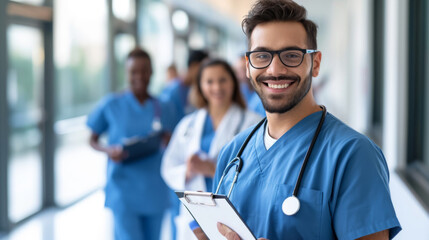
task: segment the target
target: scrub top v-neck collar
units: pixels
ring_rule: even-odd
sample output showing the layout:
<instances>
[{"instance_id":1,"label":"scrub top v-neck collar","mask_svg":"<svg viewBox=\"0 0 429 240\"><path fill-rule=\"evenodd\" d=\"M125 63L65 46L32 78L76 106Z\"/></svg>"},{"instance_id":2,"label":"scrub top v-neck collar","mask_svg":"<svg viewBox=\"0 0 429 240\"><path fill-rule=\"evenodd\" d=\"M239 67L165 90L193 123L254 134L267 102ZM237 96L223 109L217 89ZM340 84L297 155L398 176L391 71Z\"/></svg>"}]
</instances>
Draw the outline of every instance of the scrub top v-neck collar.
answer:
<instances>
[{"instance_id":1,"label":"scrub top v-neck collar","mask_svg":"<svg viewBox=\"0 0 429 240\"><path fill-rule=\"evenodd\" d=\"M149 96L143 103L140 103L136 96L134 94L131 90L127 90L126 93L125 93L128 99L131 103L133 107L134 108L140 111L144 109L144 108L148 106L148 103L153 99Z\"/></svg>"},{"instance_id":2,"label":"scrub top v-neck collar","mask_svg":"<svg viewBox=\"0 0 429 240\"><path fill-rule=\"evenodd\" d=\"M309 115L296 124L288 131L284 134L267 150L264 143L264 136L267 120L258 130L253 139L253 144L259 166L262 171L272 164L269 163L274 159L277 152L281 152L279 148L283 147L287 144L294 144L295 139L302 138L305 133L309 131L310 136L308 142L309 143L305 146L309 146L312 138L317 127L321 115L324 111L319 111ZM299 159L300 162L304 159Z\"/></svg>"}]
</instances>

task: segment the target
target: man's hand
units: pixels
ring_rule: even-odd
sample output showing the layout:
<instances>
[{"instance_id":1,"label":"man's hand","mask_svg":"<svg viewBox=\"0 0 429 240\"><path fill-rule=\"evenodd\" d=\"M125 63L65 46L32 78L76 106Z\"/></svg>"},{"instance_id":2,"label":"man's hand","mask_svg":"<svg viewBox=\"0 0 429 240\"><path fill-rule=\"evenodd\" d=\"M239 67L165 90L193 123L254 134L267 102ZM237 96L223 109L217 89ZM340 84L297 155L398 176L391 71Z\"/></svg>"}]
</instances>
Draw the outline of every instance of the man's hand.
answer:
<instances>
[{"instance_id":1,"label":"man's hand","mask_svg":"<svg viewBox=\"0 0 429 240\"><path fill-rule=\"evenodd\" d=\"M220 233L228 240L241 240L241 239L237 233L236 233L231 229L227 226L223 224L218 222L217 225L217 227ZM258 240L267 240L269 239L262 238L258 238Z\"/></svg>"},{"instance_id":2,"label":"man's hand","mask_svg":"<svg viewBox=\"0 0 429 240\"><path fill-rule=\"evenodd\" d=\"M209 240L207 236L205 234L200 227L198 227L192 230L195 235L196 236L198 240Z\"/></svg>"}]
</instances>

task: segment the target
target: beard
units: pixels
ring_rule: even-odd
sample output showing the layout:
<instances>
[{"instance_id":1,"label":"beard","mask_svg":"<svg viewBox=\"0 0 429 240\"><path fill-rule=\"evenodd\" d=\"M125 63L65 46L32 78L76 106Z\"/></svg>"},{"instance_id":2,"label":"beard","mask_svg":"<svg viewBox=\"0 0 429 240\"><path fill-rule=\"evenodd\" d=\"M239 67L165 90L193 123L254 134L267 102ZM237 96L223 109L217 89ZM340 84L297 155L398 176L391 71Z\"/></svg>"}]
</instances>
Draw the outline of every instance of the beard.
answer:
<instances>
[{"instance_id":1,"label":"beard","mask_svg":"<svg viewBox=\"0 0 429 240\"><path fill-rule=\"evenodd\" d=\"M312 79L312 70L305 78L303 82L301 82L301 77L297 76L286 75L282 75L277 77L269 76L258 76L255 81L252 76L250 81L261 100L264 108L267 112L272 113L285 113L292 109L306 96L309 91L311 87ZM265 84L261 82L264 80L294 80L294 84L300 85L297 90L292 96L276 95L271 96L264 94L258 84Z\"/></svg>"}]
</instances>

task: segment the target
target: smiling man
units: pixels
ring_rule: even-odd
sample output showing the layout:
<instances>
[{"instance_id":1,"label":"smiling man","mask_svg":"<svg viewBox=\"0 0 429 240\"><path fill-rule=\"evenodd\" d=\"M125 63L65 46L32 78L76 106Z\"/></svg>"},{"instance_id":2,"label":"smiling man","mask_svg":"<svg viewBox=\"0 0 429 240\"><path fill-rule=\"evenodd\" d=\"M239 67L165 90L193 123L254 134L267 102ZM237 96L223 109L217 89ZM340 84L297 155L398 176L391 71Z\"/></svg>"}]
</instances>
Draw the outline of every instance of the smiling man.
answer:
<instances>
[{"instance_id":1,"label":"smiling man","mask_svg":"<svg viewBox=\"0 0 429 240\"><path fill-rule=\"evenodd\" d=\"M392 239L401 229L390 197L388 168L382 152L370 139L355 131L327 112L325 107L316 103L312 91L312 77L318 76L323 55L317 49L317 26L306 18L306 9L294 2L286 0L259 0L253 7L243 21L243 27L249 42L249 50L246 54L247 60L247 75L261 99L267 114L267 120L252 133L250 129L237 136L220 154L214 182L216 188L229 162L237 156L240 148L248 137L242 153L243 167L230 197L231 201L256 237L271 239ZM219 193L226 194L230 188L235 171L226 171ZM235 232L223 224L219 224L218 229L228 239L241 239Z\"/></svg>"}]
</instances>

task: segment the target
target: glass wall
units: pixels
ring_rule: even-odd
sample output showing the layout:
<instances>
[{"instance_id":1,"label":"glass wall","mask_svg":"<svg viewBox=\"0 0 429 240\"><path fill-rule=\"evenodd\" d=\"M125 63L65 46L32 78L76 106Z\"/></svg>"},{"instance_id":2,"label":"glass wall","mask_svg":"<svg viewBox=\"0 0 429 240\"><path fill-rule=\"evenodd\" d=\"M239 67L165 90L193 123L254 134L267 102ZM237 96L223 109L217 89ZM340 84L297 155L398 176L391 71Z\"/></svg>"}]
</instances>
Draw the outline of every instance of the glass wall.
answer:
<instances>
[{"instance_id":1,"label":"glass wall","mask_svg":"<svg viewBox=\"0 0 429 240\"><path fill-rule=\"evenodd\" d=\"M42 169L41 146L43 139L42 133L40 128L42 123L43 117L42 105L43 97L43 80L44 58L43 39L41 31L35 28L17 25L10 25L7 30L9 63L8 76L8 103L10 112L9 125L10 132L9 141L9 172L8 187L9 217L12 222L17 222L35 213L41 209L42 205Z\"/></svg>"},{"instance_id":2,"label":"glass wall","mask_svg":"<svg viewBox=\"0 0 429 240\"><path fill-rule=\"evenodd\" d=\"M143 48L149 52L152 60L153 73L149 90L152 94L156 95L160 93L164 84L166 77L166 70L173 60L173 35L169 10L165 3L153 1L146 1L142 6L141 18L139 20L141 28L139 30L139 35L142 36L142 41L140 44Z\"/></svg>"},{"instance_id":3,"label":"glass wall","mask_svg":"<svg viewBox=\"0 0 429 240\"><path fill-rule=\"evenodd\" d=\"M424 162L426 173L428 177L428 183L429 181L429 125L427 124L429 119L429 97L427 93L429 92L429 68L427 67L429 63L429 23L428 24L429 19L428 14L429 16L429 3L426 2L425 10L424 16L426 16L426 20L425 18L423 26L425 29L425 35L426 35L424 39L425 45L424 50L425 48L424 59L422 64L424 71L425 69L425 83L426 88L424 93L425 97L425 112L426 116L425 117L426 121L425 144L425 148L424 146L425 151Z\"/></svg>"},{"instance_id":4,"label":"glass wall","mask_svg":"<svg viewBox=\"0 0 429 240\"><path fill-rule=\"evenodd\" d=\"M408 181L418 195L418 197L426 208L429 209L429 152L427 147L429 146L429 126L428 122L429 116L429 98L427 92L429 88L429 76L427 68L428 64L429 44L428 42L429 38L428 20L429 6L428 2L423 0L409 1L409 41L408 45L409 51L408 62L408 96L409 100L408 111L409 118L408 127L407 164L406 168L403 172Z\"/></svg>"},{"instance_id":5,"label":"glass wall","mask_svg":"<svg viewBox=\"0 0 429 240\"><path fill-rule=\"evenodd\" d=\"M126 74L125 67L126 58L128 54L135 46L136 45L134 37L130 34L121 33L116 35L114 41L115 56L115 60L117 72L115 80L116 82L115 86L118 88L114 90L119 90L119 91L124 89L127 88L128 84L126 80Z\"/></svg>"},{"instance_id":6,"label":"glass wall","mask_svg":"<svg viewBox=\"0 0 429 240\"><path fill-rule=\"evenodd\" d=\"M56 89L55 128L57 147L55 157L55 197L58 204L63 205L74 201L98 187L102 186L104 182L105 163L105 157L91 149L88 143L89 133L85 125L85 117L102 97L108 93L110 84L107 79L107 28L108 18L107 1L101 0L76 0L72 1L66 0L55 0L54 11L54 47L56 68L56 80L55 85Z\"/></svg>"},{"instance_id":7,"label":"glass wall","mask_svg":"<svg viewBox=\"0 0 429 240\"><path fill-rule=\"evenodd\" d=\"M118 19L122 20L126 22L130 22L130 23L134 21L136 16L135 11L136 6L135 1L136 0L112 0L112 5L113 15Z\"/></svg>"}]
</instances>

